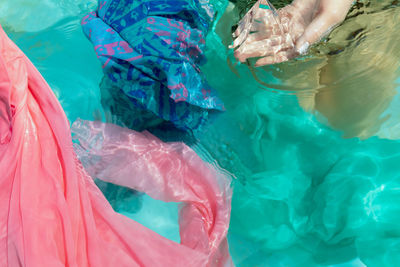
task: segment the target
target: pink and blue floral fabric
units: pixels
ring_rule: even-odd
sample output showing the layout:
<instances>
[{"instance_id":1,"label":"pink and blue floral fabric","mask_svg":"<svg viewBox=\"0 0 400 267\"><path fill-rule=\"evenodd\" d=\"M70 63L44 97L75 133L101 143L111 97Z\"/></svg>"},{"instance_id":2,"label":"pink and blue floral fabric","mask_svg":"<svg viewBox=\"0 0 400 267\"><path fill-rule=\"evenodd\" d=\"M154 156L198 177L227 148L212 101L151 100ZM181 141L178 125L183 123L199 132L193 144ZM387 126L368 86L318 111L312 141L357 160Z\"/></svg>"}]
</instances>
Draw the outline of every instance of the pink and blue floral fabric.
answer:
<instances>
[{"instance_id":1,"label":"pink and blue floral fabric","mask_svg":"<svg viewBox=\"0 0 400 267\"><path fill-rule=\"evenodd\" d=\"M134 108L132 112L132 120L143 120L137 114L151 113L183 130L196 130L209 118L209 113L224 110L223 104L215 92L207 83L198 66L204 63L205 36L213 17L213 13L208 3L201 3L196 0L109 0L99 2L97 10L84 17L82 21L83 31L94 46L95 51L102 65L104 73L102 88L111 91L110 95L124 94Z\"/></svg>"}]
</instances>

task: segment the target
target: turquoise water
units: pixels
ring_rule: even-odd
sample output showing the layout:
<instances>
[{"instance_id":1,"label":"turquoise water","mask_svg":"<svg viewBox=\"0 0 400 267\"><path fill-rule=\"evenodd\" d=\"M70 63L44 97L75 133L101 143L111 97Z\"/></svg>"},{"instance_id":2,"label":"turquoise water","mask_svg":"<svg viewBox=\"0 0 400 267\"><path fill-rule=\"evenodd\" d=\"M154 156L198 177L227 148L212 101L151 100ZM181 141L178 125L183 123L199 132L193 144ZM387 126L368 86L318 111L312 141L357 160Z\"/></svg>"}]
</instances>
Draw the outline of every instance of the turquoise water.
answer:
<instances>
[{"instance_id":1,"label":"turquoise water","mask_svg":"<svg viewBox=\"0 0 400 267\"><path fill-rule=\"evenodd\" d=\"M382 11L367 13L351 18L333 32L330 39L313 49L310 55L300 60L255 70L245 65L236 65L222 43L229 43L225 30L229 33L231 21L238 20L234 12L227 13L216 27L219 36L212 34L208 36L207 66L202 67L210 84L217 89L228 110L197 136L198 142L192 147L205 159L224 169L232 175L234 192L229 240L231 253L237 266L327 266L343 263L337 266L360 266L359 258L368 266L400 266L400 229L398 225L400 210L400 157L399 74L400 35L396 27L400 17L398 8L389 8ZM44 1L29 5L30 1L7 1L0 3L0 22L10 36L35 64L54 90L71 122L79 117L86 119L104 118L98 85L103 75L91 45L82 34L79 19L96 5L94 1ZM177 223L177 204L160 203L136 192L107 185L99 184L115 209L173 240L179 241ZM215 1L221 12L228 3Z\"/></svg>"}]
</instances>

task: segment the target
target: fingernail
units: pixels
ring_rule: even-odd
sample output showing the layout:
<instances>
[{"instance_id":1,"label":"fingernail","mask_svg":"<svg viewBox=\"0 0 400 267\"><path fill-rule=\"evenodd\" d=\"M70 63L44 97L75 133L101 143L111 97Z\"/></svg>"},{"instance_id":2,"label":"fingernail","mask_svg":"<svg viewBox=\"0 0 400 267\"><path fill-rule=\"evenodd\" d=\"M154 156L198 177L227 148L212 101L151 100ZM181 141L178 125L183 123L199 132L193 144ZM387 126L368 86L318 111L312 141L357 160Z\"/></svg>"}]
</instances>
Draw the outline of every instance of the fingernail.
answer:
<instances>
[{"instance_id":1,"label":"fingernail","mask_svg":"<svg viewBox=\"0 0 400 267\"><path fill-rule=\"evenodd\" d=\"M306 54L308 49L310 46L311 45L307 42L304 43L304 44L300 46L301 47L297 49L297 52L301 55L302 55Z\"/></svg>"}]
</instances>

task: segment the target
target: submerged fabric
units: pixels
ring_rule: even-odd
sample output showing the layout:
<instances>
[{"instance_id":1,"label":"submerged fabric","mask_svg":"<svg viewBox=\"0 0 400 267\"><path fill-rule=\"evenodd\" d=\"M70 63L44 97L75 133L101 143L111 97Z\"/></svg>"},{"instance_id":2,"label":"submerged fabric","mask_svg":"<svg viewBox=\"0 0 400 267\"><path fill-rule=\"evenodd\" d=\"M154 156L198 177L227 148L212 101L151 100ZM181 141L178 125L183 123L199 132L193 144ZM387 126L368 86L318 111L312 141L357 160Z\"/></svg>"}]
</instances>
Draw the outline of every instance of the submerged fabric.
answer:
<instances>
[{"instance_id":1,"label":"submerged fabric","mask_svg":"<svg viewBox=\"0 0 400 267\"><path fill-rule=\"evenodd\" d=\"M103 101L111 106L111 112L128 118L122 122L137 129L144 128L159 123L155 115L174 124L178 128L184 130L195 130L199 128L207 121L210 112L223 110L223 104L214 91L206 82L198 67L205 62L203 51L205 47L205 36L212 18L212 12L207 3L201 4L196 0L186 0L166 1L148 0L144 1L99 1L98 9L83 18L82 25L85 34L93 44L97 55L102 65L105 76L102 83L102 93ZM120 99L126 99L123 103Z\"/></svg>"},{"instance_id":2,"label":"submerged fabric","mask_svg":"<svg viewBox=\"0 0 400 267\"><path fill-rule=\"evenodd\" d=\"M82 167L74 152L68 122L55 96L40 74L22 52L9 40L4 31L0 28L0 188L0 266L192 266L222 266L231 263L225 236L228 227L230 208L230 190L226 178L217 174L187 147L180 143L165 144L149 134L141 134L114 126L80 121L75 124L81 145L77 144L86 155L84 162L93 164L88 169L93 173L101 163L104 172L95 172L99 177L110 179L116 183L140 190L165 201L184 201L180 214L181 245L166 239L136 222L114 212L91 178ZM99 137L103 138L104 143L101 161L89 161L89 144L101 144ZM116 156L124 168L115 169ZM84 143L94 135L97 142ZM100 155L95 146L92 155Z\"/></svg>"}]
</instances>

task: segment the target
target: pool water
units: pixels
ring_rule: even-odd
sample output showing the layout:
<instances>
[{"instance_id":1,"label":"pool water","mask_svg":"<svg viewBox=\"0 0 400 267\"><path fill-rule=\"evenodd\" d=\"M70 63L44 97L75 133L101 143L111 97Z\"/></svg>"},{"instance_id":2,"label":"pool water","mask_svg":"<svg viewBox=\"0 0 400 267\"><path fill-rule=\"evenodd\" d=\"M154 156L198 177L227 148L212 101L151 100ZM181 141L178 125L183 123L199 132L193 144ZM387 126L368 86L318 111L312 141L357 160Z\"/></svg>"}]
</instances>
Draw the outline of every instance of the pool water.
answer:
<instances>
[{"instance_id":1,"label":"pool water","mask_svg":"<svg viewBox=\"0 0 400 267\"><path fill-rule=\"evenodd\" d=\"M377 1L372 5L360 0L349 15L345 23L332 32L328 39L313 48L308 56L287 63L256 69L245 64L237 64L226 46L229 42L230 28L239 18L237 10L228 2L214 0L214 4L219 11L219 22L207 39L207 63L202 69L211 85L218 91L227 109L201 132L196 135L197 142L191 146L205 159L232 175L234 191L229 239L230 250L236 266L331 266L361 266L360 260L368 266L400 266L400 204L400 116L399 82L400 46L400 10L393 1ZM91 45L81 32L80 19L96 6L96 1L44 1L6 0L0 3L0 22L10 36L34 63L53 89L71 122L79 118L97 120L105 117L100 101L99 84L102 77L102 71ZM156 201L140 193L103 183L98 183L115 209L173 240L179 241L177 218L178 205Z\"/></svg>"}]
</instances>

